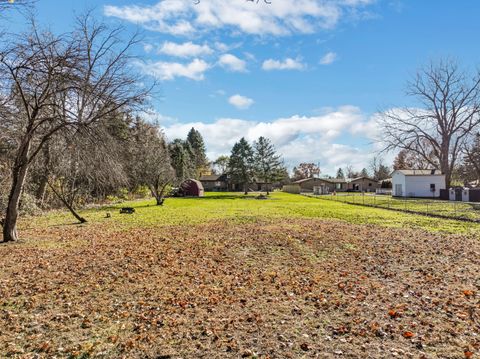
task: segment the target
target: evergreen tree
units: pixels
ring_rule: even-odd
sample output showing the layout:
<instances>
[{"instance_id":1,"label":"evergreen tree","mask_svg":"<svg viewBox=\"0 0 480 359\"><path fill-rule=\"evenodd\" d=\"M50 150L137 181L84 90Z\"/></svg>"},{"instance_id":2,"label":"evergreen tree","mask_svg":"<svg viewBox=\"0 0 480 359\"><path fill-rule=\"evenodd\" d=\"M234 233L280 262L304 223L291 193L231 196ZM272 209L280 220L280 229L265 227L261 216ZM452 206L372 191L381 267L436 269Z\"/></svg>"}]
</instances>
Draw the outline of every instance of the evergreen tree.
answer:
<instances>
[{"instance_id":1,"label":"evergreen tree","mask_svg":"<svg viewBox=\"0 0 480 359\"><path fill-rule=\"evenodd\" d=\"M365 169L364 167L360 173L360 177L369 177L369 174L366 168Z\"/></svg>"},{"instance_id":2,"label":"evergreen tree","mask_svg":"<svg viewBox=\"0 0 480 359\"><path fill-rule=\"evenodd\" d=\"M239 184L243 184L245 194L248 194L248 184L251 182L253 175L254 154L252 149L248 142L242 137L239 142L235 143L232 149L229 162L229 173L231 177L234 182Z\"/></svg>"},{"instance_id":3,"label":"evergreen tree","mask_svg":"<svg viewBox=\"0 0 480 359\"><path fill-rule=\"evenodd\" d=\"M184 180L192 177L195 171L193 167L193 162L191 158L191 152L189 144L185 142L180 139L175 139L169 146L169 151L171 160L171 164L175 171L175 175L178 183L180 183Z\"/></svg>"},{"instance_id":4,"label":"evergreen tree","mask_svg":"<svg viewBox=\"0 0 480 359\"><path fill-rule=\"evenodd\" d=\"M394 170L410 169L410 165L411 164L407 163L407 151L405 150L400 150L396 157L395 157L393 165Z\"/></svg>"},{"instance_id":5,"label":"evergreen tree","mask_svg":"<svg viewBox=\"0 0 480 359\"><path fill-rule=\"evenodd\" d=\"M379 181L384 180L390 177L391 171L391 169L387 166L383 164L380 164L377 171L375 175L375 179Z\"/></svg>"},{"instance_id":6,"label":"evergreen tree","mask_svg":"<svg viewBox=\"0 0 480 359\"><path fill-rule=\"evenodd\" d=\"M344 179L345 177L343 171L342 167L341 169L340 167L337 171L337 173L336 178L339 179Z\"/></svg>"},{"instance_id":7,"label":"evergreen tree","mask_svg":"<svg viewBox=\"0 0 480 359\"><path fill-rule=\"evenodd\" d=\"M255 167L255 173L258 179L262 180L266 183L267 187L267 196L269 193L269 184L277 180L281 179L280 175L284 173L280 155L277 154L274 146L269 139L262 136L254 143L254 147L255 153L254 157Z\"/></svg>"},{"instance_id":8,"label":"evergreen tree","mask_svg":"<svg viewBox=\"0 0 480 359\"><path fill-rule=\"evenodd\" d=\"M195 174L198 179L207 169L208 163L204 141L202 136L199 131L192 127L187 136L186 144L188 145L187 149L189 152L190 158L193 163L193 167L195 168Z\"/></svg>"},{"instance_id":9,"label":"evergreen tree","mask_svg":"<svg viewBox=\"0 0 480 359\"><path fill-rule=\"evenodd\" d=\"M372 160L370 164L370 169L373 174L373 178L378 181L386 179L390 177L391 172L389 167L385 165L383 159L380 157L375 156Z\"/></svg>"}]
</instances>

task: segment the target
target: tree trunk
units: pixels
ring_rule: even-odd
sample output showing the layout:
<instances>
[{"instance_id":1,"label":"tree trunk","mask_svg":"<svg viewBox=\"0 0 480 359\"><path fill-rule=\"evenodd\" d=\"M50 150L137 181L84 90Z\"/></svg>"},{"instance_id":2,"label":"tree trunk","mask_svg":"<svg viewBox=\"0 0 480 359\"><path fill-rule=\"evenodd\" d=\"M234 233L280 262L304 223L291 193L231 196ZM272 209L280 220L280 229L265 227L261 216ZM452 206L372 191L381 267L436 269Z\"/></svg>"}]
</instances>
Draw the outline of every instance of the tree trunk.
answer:
<instances>
[{"instance_id":1,"label":"tree trunk","mask_svg":"<svg viewBox=\"0 0 480 359\"><path fill-rule=\"evenodd\" d=\"M50 183L51 182L47 182L49 187L53 190L52 191L61 201L67 208L74 217L81 223L85 223L88 221L87 220L79 215L75 210L72 205L69 204L65 199Z\"/></svg>"},{"instance_id":2,"label":"tree trunk","mask_svg":"<svg viewBox=\"0 0 480 359\"><path fill-rule=\"evenodd\" d=\"M40 182L36 195L38 206L42 208L44 204L46 195L47 183L48 181L47 176L49 175L45 174L41 177Z\"/></svg>"},{"instance_id":3,"label":"tree trunk","mask_svg":"<svg viewBox=\"0 0 480 359\"><path fill-rule=\"evenodd\" d=\"M154 198L155 198L157 207L158 206L162 206L164 202L163 193L163 187L161 191L160 191L152 186L150 186L151 193Z\"/></svg>"},{"instance_id":4,"label":"tree trunk","mask_svg":"<svg viewBox=\"0 0 480 359\"><path fill-rule=\"evenodd\" d=\"M40 207L43 207L44 203L46 199L46 191L48 184L49 171L50 161L50 154L49 141L47 141L42 149L42 150L44 157L44 172L40 179L39 187L38 187L36 195L37 202Z\"/></svg>"},{"instance_id":5,"label":"tree trunk","mask_svg":"<svg viewBox=\"0 0 480 359\"><path fill-rule=\"evenodd\" d=\"M157 196L159 195L155 196L156 200L156 205L158 206L162 206L164 202L164 200L162 196Z\"/></svg>"},{"instance_id":6,"label":"tree trunk","mask_svg":"<svg viewBox=\"0 0 480 359\"><path fill-rule=\"evenodd\" d=\"M448 189L450 188L451 180L451 174L450 167L448 161L442 160L441 159L440 167L440 171L445 175L445 179L446 189Z\"/></svg>"},{"instance_id":7,"label":"tree trunk","mask_svg":"<svg viewBox=\"0 0 480 359\"><path fill-rule=\"evenodd\" d=\"M244 183L244 195L247 195L248 193L248 183Z\"/></svg>"},{"instance_id":8,"label":"tree trunk","mask_svg":"<svg viewBox=\"0 0 480 359\"><path fill-rule=\"evenodd\" d=\"M17 224L20 200L28 169L28 155L30 147L30 142L25 142L20 150L19 156L16 160L12 174L12 184L10 193L8 199L7 209L3 226L3 242L18 241Z\"/></svg>"}]
</instances>

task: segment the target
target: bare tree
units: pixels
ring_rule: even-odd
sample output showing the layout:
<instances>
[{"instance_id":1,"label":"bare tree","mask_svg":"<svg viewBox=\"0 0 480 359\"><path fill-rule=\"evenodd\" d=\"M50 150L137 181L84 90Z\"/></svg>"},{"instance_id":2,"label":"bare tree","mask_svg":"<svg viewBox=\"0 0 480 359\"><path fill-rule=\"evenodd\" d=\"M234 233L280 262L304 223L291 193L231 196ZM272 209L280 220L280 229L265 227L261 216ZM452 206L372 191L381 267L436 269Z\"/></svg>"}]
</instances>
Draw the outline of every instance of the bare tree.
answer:
<instances>
[{"instance_id":1,"label":"bare tree","mask_svg":"<svg viewBox=\"0 0 480 359\"><path fill-rule=\"evenodd\" d=\"M35 3L37 1L33 0L0 0L0 16L6 12L6 11L15 10L19 10L32 7Z\"/></svg>"},{"instance_id":2,"label":"bare tree","mask_svg":"<svg viewBox=\"0 0 480 359\"><path fill-rule=\"evenodd\" d=\"M175 179L175 172L171 165L168 147L163 134L156 125L148 124L138 117L131 131L132 133L130 140L130 163L129 172L134 186L139 186L143 185L148 187L156 201L156 205L163 205L167 187L173 183Z\"/></svg>"},{"instance_id":3,"label":"bare tree","mask_svg":"<svg viewBox=\"0 0 480 359\"><path fill-rule=\"evenodd\" d=\"M452 174L462 148L470 136L480 123L480 72L471 75L461 70L454 61L444 60L420 70L416 77L408 86L408 94L418 99L420 103L420 108L407 107L402 109L394 109L384 112L381 118L382 134L382 140L386 142L385 150L393 150L404 149L416 154L434 168L439 169L445 174L447 187L450 185Z\"/></svg>"},{"instance_id":4,"label":"bare tree","mask_svg":"<svg viewBox=\"0 0 480 359\"><path fill-rule=\"evenodd\" d=\"M139 76L132 71L129 51L138 41L136 36L125 41L122 37L122 28L109 29L105 25L96 23L88 14L78 19L76 28L73 32L57 36L48 32L40 32L33 21L31 31L7 42L0 49L0 93L5 97L0 126L8 129L14 136L16 142L12 175L12 181L3 228L3 242L12 241L18 238L16 226L19 202L29 168L48 140L57 133L76 128L86 128L99 121L106 121L117 112L135 108L143 103L150 89L139 85Z\"/></svg>"},{"instance_id":5,"label":"bare tree","mask_svg":"<svg viewBox=\"0 0 480 359\"><path fill-rule=\"evenodd\" d=\"M318 164L312 163L300 163L296 168L295 166L293 170L294 174L293 175L295 180L318 177L320 175L321 171L321 170Z\"/></svg>"},{"instance_id":6,"label":"bare tree","mask_svg":"<svg viewBox=\"0 0 480 359\"><path fill-rule=\"evenodd\" d=\"M90 199L94 194L98 196L99 192L103 190L108 191L121 186L126 186L128 182L125 173L121 158L118 154L118 145L115 138L111 137L99 123L87 129L77 129L71 133L51 138L48 145L43 148L48 150L48 161L42 162L48 165L45 181L50 189L56 197L80 223L85 223L86 219L80 216L76 209L77 205Z\"/></svg>"}]
</instances>

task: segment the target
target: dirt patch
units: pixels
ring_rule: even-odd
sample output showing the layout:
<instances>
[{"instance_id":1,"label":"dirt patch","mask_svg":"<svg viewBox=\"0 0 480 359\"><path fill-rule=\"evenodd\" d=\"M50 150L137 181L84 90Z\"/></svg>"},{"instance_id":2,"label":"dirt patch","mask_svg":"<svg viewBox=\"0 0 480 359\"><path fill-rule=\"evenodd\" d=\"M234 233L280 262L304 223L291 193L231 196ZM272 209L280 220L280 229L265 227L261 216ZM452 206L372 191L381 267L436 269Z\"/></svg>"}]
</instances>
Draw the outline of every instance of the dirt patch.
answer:
<instances>
[{"instance_id":1,"label":"dirt patch","mask_svg":"<svg viewBox=\"0 0 480 359\"><path fill-rule=\"evenodd\" d=\"M225 221L196 226L114 232L97 227L87 228L61 227L50 230L48 238L0 248L0 356L32 357L36 353L39 357L172 358L194 358L257 357L268 358L331 357L356 358L363 357L462 358L480 351L480 241L474 237L433 234L415 230L399 230L329 221L288 219L284 221L248 223Z\"/></svg>"}]
</instances>

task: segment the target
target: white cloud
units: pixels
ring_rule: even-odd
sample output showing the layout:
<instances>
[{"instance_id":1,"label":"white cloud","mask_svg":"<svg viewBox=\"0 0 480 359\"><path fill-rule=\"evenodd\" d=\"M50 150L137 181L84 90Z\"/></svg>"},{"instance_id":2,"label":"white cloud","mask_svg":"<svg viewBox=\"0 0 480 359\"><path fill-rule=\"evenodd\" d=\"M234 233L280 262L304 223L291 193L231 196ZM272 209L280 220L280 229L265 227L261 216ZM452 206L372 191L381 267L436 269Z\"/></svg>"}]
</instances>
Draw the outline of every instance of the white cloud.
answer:
<instances>
[{"instance_id":1,"label":"white cloud","mask_svg":"<svg viewBox=\"0 0 480 359\"><path fill-rule=\"evenodd\" d=\"M147 43L143 45L144 50L146 53L150 53L153 49L153 45L151 44L149 44Z\"/></svg>"},{"instance_id":2,"label":"white cloud","mask_svg":"<svg viewBox=\"0 0 480 359\"><path fill-rule=\"evenodd\" d=\"M223 67L235 72L245 72L246 70L246 62L243 60L231 54L225 54L221 56L219 60L219 64Z\"/></svg>"},{"instance_id":3,"label":"white cloud","mask_svg":"<svg viewBox=\"0 0 480 359\"><path fill-rule=\"evenodd\" d=\"M178 77L183 77L198 81L203 80L204 78L204 73L210 68L209 64L202 60L198 59L195 59L188 64L184 64L175 62L162 62L162 61L143 64L139 64L143 71L145 73L161 80L172 80Z\"/></svg>"},{"instance_id":4,"label":"white cloud","mask_svg":"<svg viewBox=\"0 0 480 359\"><path fill-rule=\"evenodd\" d=\"M254 101L253 99L237 94L232 96L228 99L229 103L239 109L248 109L252 104L253 106Z\"/></svg>"},{"instance_id":5,"label":"white cloud","mask_svg":"<svg viewBox=\"0 0 480 359\"><path fill-rule=\"evenodd\" d=\"M301 61L300 59L296 59L288 58L282 61L278 60L270 59L264 61L262 66L263 70L269 71L274 70L301 70L305 68L305 66Z\"/></svg>"},{"instance_id":6,"label":"white cloud","mask_svg":"<svg viewBox=\"0 0 480 359\"><path fill-rule=\"evenodd\" d=\"M187 42L180 44L172 42L167 41L159 48L158 52L162 54L179 57L196 57L205 55L209 55L213 53L213 51L207 44L201 45L195 44L191 42Z\"/></svg>"},{"instance_id":7,"label":"white cloud","mask_svg":"<svg viewBox=\"0 0 480 359\"><path fill-rule=\"evenodd\" d=\"M334 52L329 52L323 56L320 61L320 64L324 65L328 65L333 63L337 58L337 54Z\"/></svg>"},{"instance_id":8,"label":"white cloud","mask_svg":"<svg viewBox=\"0 0 480 359\"><path fill-rule=\"evenodd\" d=\"M153 5L127 5L123 6L105 5L104 10L105 15L120 18L141 25L151 30L178 35L191 35L198 32L215 30L227 28L234 32L261 35L285 35L295 33L313 33L321 29L329 29L335 27L341 19L351 12L357 12L368 6L374 0L288 0L274 1L269 5L262 2L257 3L250 1L205 0L196 5L194 0L162 0Z\"/></svg>"},{"instance_id":9,"label":"white cloud","mask_svg":"<svg viewBox=\"0 0 480 359\"><path fill-rule=\"evenodd\" d=\"M282 153L288 166L292 167L298 163L307 161L321 163L323 173L335 174L336 168L350 164L359 170L367 166L375 147L361 145L362 140L368 144L367 132L372 130L371 125L365 125L372 121L356 107L350 106L344 106L316 116L303 116L297 115L285 118L280 118L270 121L249 121L241 119L221 118L212 123L195 122L191 123L177 123L165 127L165 132L169 139L185 137L189 130L194 127L201 132L205 140L209 158L213 159L222 154L230 153L232 146L243 136L249 141L253 141L262 136L270 138L275 145L279 153ZM359 145L352 146L341 143L343 136L352 136Z\"/></svg>"}]
</instances>

